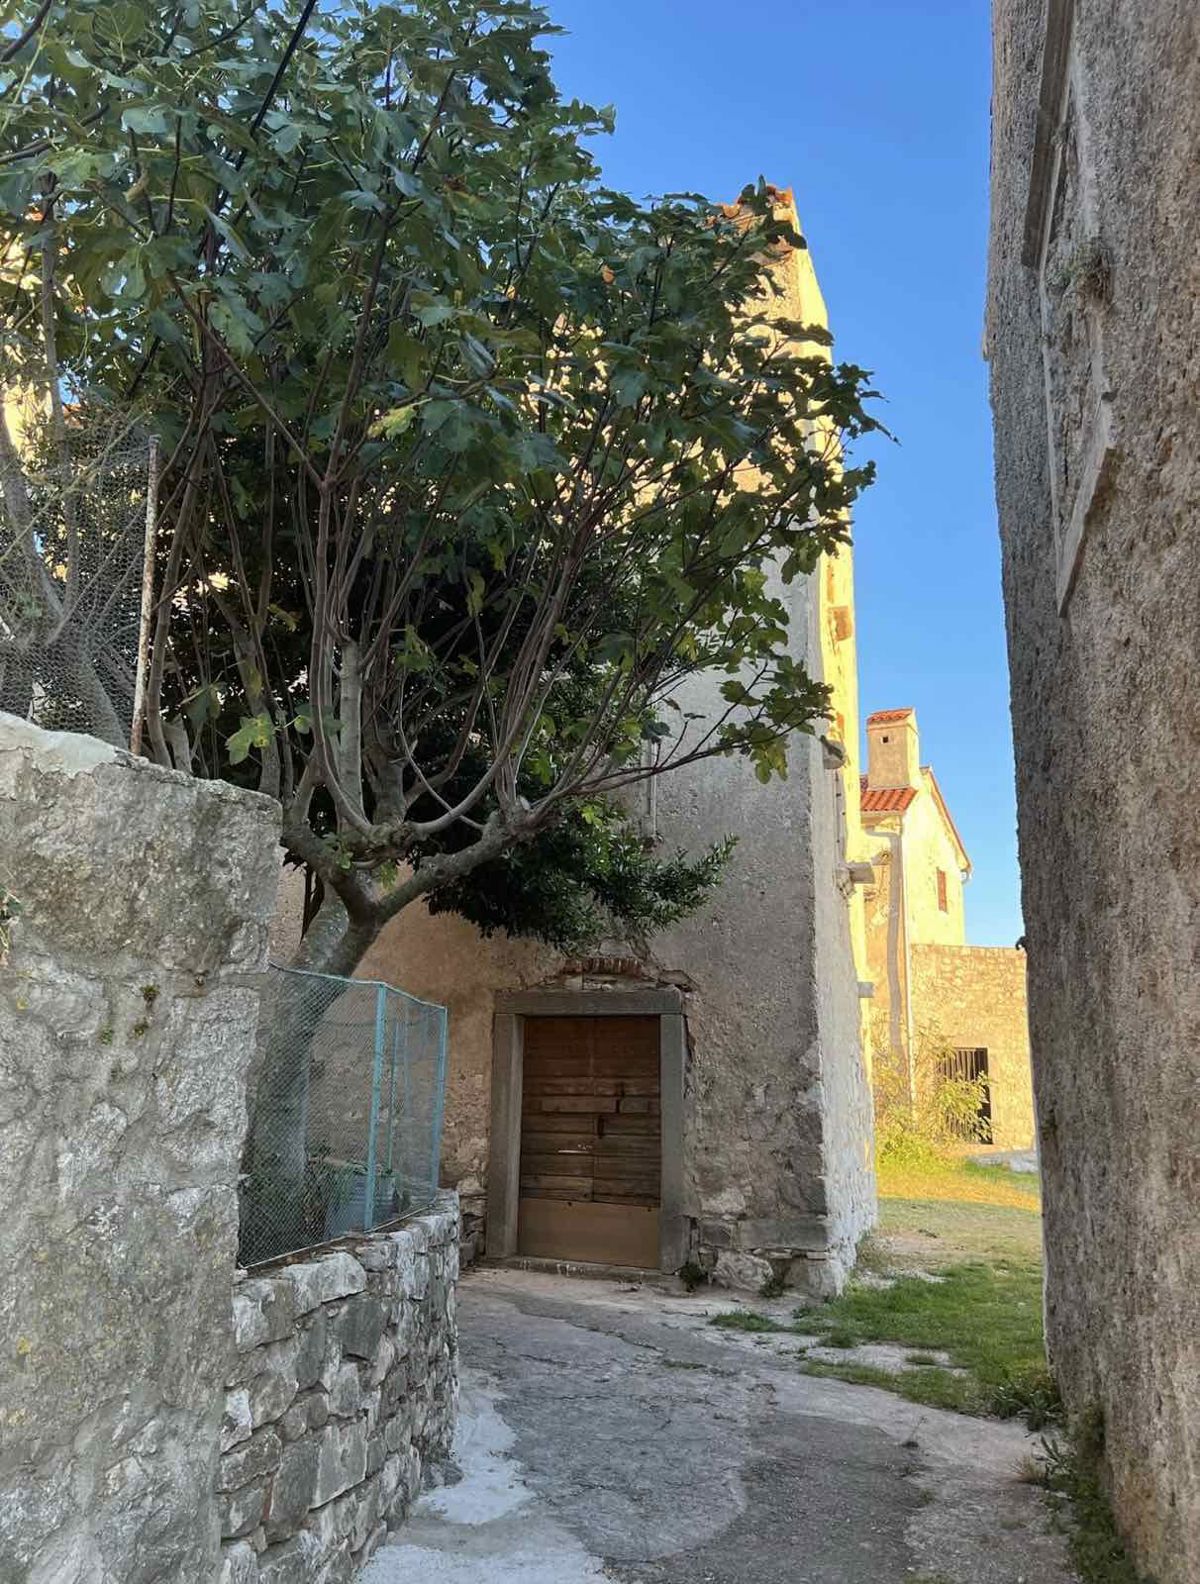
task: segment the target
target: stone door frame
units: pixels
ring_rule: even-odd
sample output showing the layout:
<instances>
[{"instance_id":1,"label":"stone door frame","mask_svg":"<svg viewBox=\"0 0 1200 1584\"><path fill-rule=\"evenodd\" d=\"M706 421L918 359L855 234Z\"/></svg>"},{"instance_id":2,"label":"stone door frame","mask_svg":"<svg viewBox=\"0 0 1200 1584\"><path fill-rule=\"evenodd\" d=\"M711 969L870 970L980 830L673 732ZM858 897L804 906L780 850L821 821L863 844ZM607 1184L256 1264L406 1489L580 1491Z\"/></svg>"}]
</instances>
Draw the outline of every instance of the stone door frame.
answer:
<instances>
[{"instance_id":1,"label":"stone door frame","mask_svg":"<svg viewBox=\"0 0 1200 1584\"><path fill-rule=\"evenodd\" d=\"M557 989L499 992L495 995L486 1241L488 1258L510 1258L516 1256L520 1166L524 1023L531 1016L584 1017L656 1016L659 1021L661 1139L660 1270L675 1272L687 1258L688 1240L683 1205L683 1115L686 1024L681 991L668 989L578 991Z\"/></svg>"}]
</instances>

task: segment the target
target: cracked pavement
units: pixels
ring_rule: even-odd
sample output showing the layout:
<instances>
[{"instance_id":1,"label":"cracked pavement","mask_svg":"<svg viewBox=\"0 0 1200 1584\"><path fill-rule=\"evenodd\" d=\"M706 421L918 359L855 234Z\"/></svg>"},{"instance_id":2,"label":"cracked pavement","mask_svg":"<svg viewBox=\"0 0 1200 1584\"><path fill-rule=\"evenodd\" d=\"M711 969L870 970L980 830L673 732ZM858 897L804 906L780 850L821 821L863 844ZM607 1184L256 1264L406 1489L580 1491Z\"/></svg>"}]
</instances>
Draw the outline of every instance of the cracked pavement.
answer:
<instances>
[{"instance_id":1,"label":"cracked pavement","mask_svg":"<svg viewBox=\"0 0 1200 1584\"><path fill-rule=\"evenodd\" d=\"M366 1584L589 1584L601 1579L640 1584L1070 1584L1073 1577L1039 1491L1016 1476L1037 1441L1017 1426L924 1408L877 1389L807 1376L781 1342L708 1327L711 1313L734 1306L710 1294L682 1297L651 1287L485 1268L465 1275L459 1290L463 1380L456 1481L425 1493L407 1524L362 1575Z\"/></svg>"}]
</instances>

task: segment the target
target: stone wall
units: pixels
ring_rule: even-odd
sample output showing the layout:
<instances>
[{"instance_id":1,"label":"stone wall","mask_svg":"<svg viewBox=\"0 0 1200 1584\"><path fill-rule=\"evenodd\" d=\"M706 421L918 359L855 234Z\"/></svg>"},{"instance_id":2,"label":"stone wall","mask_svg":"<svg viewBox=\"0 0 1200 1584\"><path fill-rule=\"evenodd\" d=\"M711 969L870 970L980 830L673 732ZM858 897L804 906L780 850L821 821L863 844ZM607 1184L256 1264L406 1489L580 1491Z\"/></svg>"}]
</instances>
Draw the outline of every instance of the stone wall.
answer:
<instances>
[{"instance_id":1,"label":"stone wall","mask_svg":"<svg viewBox=\"0 0 1200 1584\"><path fill-rule=\"evenodd\" d=\"M1200 818L1200 600L1196 599L1200 532L1200 227L1195 160L1200 141L1200 42L1195 1L996 0L992 233L987 331L996 431L996 470L1009 638L1033 1054L1045 1196L1048 1344L1070 1409L1104 1414L1106 1470L1117 1517L1140 1567L1163 1584L1193 1584L1200 1575L1200 1242L1200 1084Z\"/></svg>"},{"instance_id":2,"label":"stone wall","mask_svg":"<svg viewBox=\"0 0 1200 1584\"><path fill-rule=\"evenodd\" d=\"M221 1584L343 1584L354 1577L388 1532L403 1520L427 1470L447 1455L452 1437L457 1389L453 1290L458 1268L458 1209L455 1195L443 1194L434 1210L392 1231L376 1233L310 1259L242 1275L233 1296L236 1361L230 1373L216 1482L223 1540Z\"/></svg>"},{"instance_id":3,"label":"stone wall","mask_svg":"<svg viewBox=\"0 0 1200 1584\"><path fill-rule=\"evenodd\" d=\"M912 989L918 1053L932 1046L987 1048L993 1143L1007 1149L1030 1149L1034 1143L1034 1115L1028 1032L1025 952L1011 948L958 946L914 943L911 948Z\"/></svg>"},{"instance_id":4,"label":"stone wall","mask_svg":"<svg viewBox=\"0 0 1200 1584\"><path fill-rule=\"evenodd\" d=\"M164 771L86 737L47 733L0 715L0 897L11 899L0 943L0 1333L0 1572L4 1584L160 1584L213 1579L220 1545L212 1492L231 1328L229 1295L236 1254L236 1183L245 1122L243 1081L259 1008L253 972L262 967L278 869L279 806L262 797Z\"/></svg>"}]
</instances>

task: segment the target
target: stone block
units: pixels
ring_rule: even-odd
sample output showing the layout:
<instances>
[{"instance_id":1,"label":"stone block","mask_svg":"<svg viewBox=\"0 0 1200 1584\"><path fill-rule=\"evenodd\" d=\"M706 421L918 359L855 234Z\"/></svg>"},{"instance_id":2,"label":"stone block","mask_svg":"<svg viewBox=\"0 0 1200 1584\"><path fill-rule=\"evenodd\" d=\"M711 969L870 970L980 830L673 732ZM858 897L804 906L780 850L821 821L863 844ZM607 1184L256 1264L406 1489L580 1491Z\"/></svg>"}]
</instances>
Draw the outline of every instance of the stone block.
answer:
<instances>
[{"instance_id":1,"label":"stone block","mask_svg":"<svg viewBox=\"0 0 1200 1584\"><path fill-rule=\"evenodd\" d=\"M315 1438L307 1438L285 1447L279 1467L272 1482L264 1518L266 1536L270 1543L286 1538L301 1527L313 1503L319 1458L319 1445Z\"/></svg>"},{"instance_id":2,"label":"stone block","mask_svg":"<svg viewBox=\"0 0 1200 1584\"><path fill-rule=\"evenodd\" d=\"M249 1394L244 1388L226 1392L220 1438L220 1451L224 1453L250 1437L253 1427L250 1405Z\"/></svg>"},{"instance_id":3,"label":"stone block","mask_svg":"<svg viewBox=\"0 0 1200 1584\"><path fill-rule=\"evenodd\" d=\"M267 1493L266 1481L260 1481L239 1487L218 1500L221 1539L236 1539L247 1535L259 1527L262 1520Z\"/></svg>"},{"instance_id":4,"label":"stone block","mask_svg":"<svg viewBox=\"0 0 1200 1584\"><path fill-rule=\"evenodd\" d=\"M262 1307L262 1296L266 1288L266 1283L248 1282L233 1293L233 1332L235 1349L240 1353L244 1353L269 1340L270 1327Z\"/></svg>"},{"instance_id":5,"label":"stone block","mask_svg":"<svg viewBox=\"0 0 1200 1584\"><path fill-rule=\"evenodd\" d=\"M765 1219L746 1219L733 1224L732 1233L735 1247L742 1250L777 1250L781 1252L799 1250L819 1252L825 1250L829 1243L829 1227L826 1218L817 1216Z\"/></svg>"},{"instance_id":6,"label":"stone block","mask_svg":"<svg viewBox=\"0 0 1200 1584\"><path fill-rule=\"evenodd\" d=\"M386 1332L381 1336L372 1361L368 1379L372 1386L379 1386L384 1380L393 1366L396 1356L395 1347L390 1336Z\"/></svg>"},{"instance_id":7,"label":"stone block","mask_svg":"<svg viewBox=\"0 0 1200 1584\"><path fill-rule=\"evenodd\" d=\"M310 1531L319 1539L323 1553L332 1554L349 1535L359 1499L359 1491L352 1491L316 1510L310 1515L309 1524Z\"/></svg>"},{"instance_id":8,"label":"stone block","mask_svg":"<svg viewBox=\"0 0 1200 1584\"><path fill-rule=\"evenodd\" d=\"M366 1434L362 1425L353 1422L329 1424L321 1434L317 1480L313 1500L313 1507L320 1507L363 1480L366 1469Z\"/></svg>"},{"instance_id":9,"label":"stone block","mask_svg":"<svg viewBox=\"0 0 1200 1584\"><path fill-rule=\"evenodd\" d=\"M221 1457L218 1467L216 1489L223 1492L232 1491L275 1471L279 1465L282 1449L280 1437L273 1428L267 1427L253 1435L250 1439Z\"/></svg>"},{"instance_id":10,"label":"stone block","mask_svg":"<svg viewBox=\"0 0 1200 1584\"><path fill-rule=\"evenodd\" d=\"M302 1531L291 1539L280 1544L271 1546L259 1556L259 1584L315 1584L321 1574L322 1566L328 1559L323 1556L320 1543L316 1535Z\"/></svg>"},{"instance_id":11,"label":"stone block","mask_svg":"<svg viewBox=\"0 0 1200 1584\"><path fill-rule=\"evenodd\" d=\"M397 1264L397 1246L394 1238L389 1236L375 1239L356 1246L354 1250L354 1256L367 1272L381 1272L394 1270Z\"/></svg>"},{"instance_id":12,"label":"stone block","mask_svg":"<svg viewBox=\"0 0 1200 1584\"><path fill-rule=\"evenodd\" d=\"M253 1546L243 1540L222 1547L220 1571L217 1584L259 1584L258 1558Z\"/></svg>"},{"instance_id":13,"label":"stone block","mask_svg":"<svg viewBox=\"0 0 1200 1584\"><path fill-rule=\"evenodd\" d=\"M349 1536L350 1547L353 1552L361 1551L378 1522L380 1507L380 1491L378 1482L372 1480L356 1493Z\"/></svg>"},{"instance_id":14,"label":"stone block","mask_svg":"<svg viewBox=\"0 0 1200 1584\"><path fill-rule=\"evenodd\" d=\"M309 1432L309 1404L306 1396L296 1400L278 1422L277 1427L285 1445L294 1443Z\"/></svg>"},{"instance_id":15,"label":"stone block","mask_svg":"<svg viewBox=\"0 0 1200 1584\"><path fill-rule=\"evenodd\" d=\"M321 1305L362 1292L366 1284L366 1271L347 1251L339 1250L329 1255L289 1267L279 1278L290 1283L297 1315L307 1313Z\"/></svg>"},{"instance_id":16,"label":"stone block","mask_svg":"<svg viewBox=\"0 0 1200 1584\"><path fill-rule=\"evenodd\" d=\"M357 1567L364 1567L386 1539L388 1530L386 1522L380 1522L375 1527L354 1559Z\"/></svg>"},{"instance_id":17,"label":"stone block","mask_svg":"<svg viewBox=\"0 0 1200 1584\"><path fill-rule=\"evenodd\" d=\"M359 1359L369 1360L373 1358L386 1325L387 1315L384 1301L368 1292L364 1292L350 1299L340 1315L337 1326L339 1338L343 1352Z\"/></svg>"},{"instance_id":18,"label":"stone block","mask_svg":"<svg viewBox=\"0 0 1200 1584\"><path fill-rule=\"evenodd\" d=\"M736 1252L722 1251L718 1254L711 1278L714 1285L728 1289L757 1291L773 1277L773 1268L767 1260L751 1254Z\"/></svg>"},{"instance_id":19,"label":"stone block","mask_svg":"<svg viewBox=\"0 0 1200 1584\"><path fill-rule=\"evenodd\" d=\"M298 1335L295 1362L295 1369L298 1389L302 1391L315 1385L321 1374L327 1346L327 1325L325 1309L316 1310Z\"/></svg>"},{"instance_id":20,"label":"stone block","mask_svg":"<svg viewBox=\"0 0 1200 1584\"><path fill-rule=\"evenodd\" d=\"M408 1354L419 1334L420 1324L420 1311L418 1306L411 1298L402 1298L398 1300L392 1316L392 1337L397 1356L402 1357Z\"/></svg>"},{"instance_id":21,"label":"stone block","mask_svg":"<svg viewBox=\"0 0 1200 1584\"><path fill-rule=\"evenodd\" d=\"M288 1408L296 1395L298 1387L295 1363L297 1350L295 1341L289 1338L260 1348L252 1357L257 1373L249 1380L248 1393L252 1422L255 1428L278 1419Z\"/></svg>"},{"instance_id":22,"label":"stone block","mask_svg":"<svg viewBox=\"0 0 1200 1584\"><path fill-rule=\"evenodd\" d=\"M329 1415L340 1418L350 1418L359 1414L362 1406L362 1395L358 1367L353 1362L344 1362L341 1367L329 1391L328 1402Z\"/></svg>"},{"instance_id":23,"label":"stone block","mask_svg":"<svg viewBox=\"0 0 1200 1584\"><path fill-rule=\"evenodd\" d=\"M428 1293L430 1281L430 1266L429 1257L426 1252L421 1252L416 1255L411 1283L409 1289L410 1296L415 1299L424 1299Z\"/></svg>"}]
</instances>

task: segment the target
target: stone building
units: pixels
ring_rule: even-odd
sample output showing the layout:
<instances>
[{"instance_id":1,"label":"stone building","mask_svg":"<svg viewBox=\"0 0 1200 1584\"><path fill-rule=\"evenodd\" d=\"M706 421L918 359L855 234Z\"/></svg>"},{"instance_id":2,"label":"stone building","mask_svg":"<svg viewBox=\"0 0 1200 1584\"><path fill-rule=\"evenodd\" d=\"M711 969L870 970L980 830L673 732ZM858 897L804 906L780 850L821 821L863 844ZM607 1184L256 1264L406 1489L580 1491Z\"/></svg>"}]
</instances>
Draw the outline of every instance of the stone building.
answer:
<instances>
[{"instance_id":1,"label":"stone building","mask_svg":"<svg viewBox=\"0 0 1200 1584\"><path fill-rule=\"evenodd\" d=\"M908 708L877 711L867 719L868 767L861 781L861 819L870 842L874 879L865 896L869 977L873 983L871 1042L874 1051L893 1053L907 1073L910 1092L936 1075L987 1080L975 1134L980 1142L1008 1148L1030 1148L1034 1131L1025 981L1025 953L1017 948L966 945L964 885L971 873L970 861L931 766L921 764L916 712Z\"/></svg>"},{"instance_id":2,"label":"stone building","mask_svg":"<svg viewBox=\"0 0 1200 1584\"><path fill-rule=\"evenodd\" d=\"M1200 19L1194 1L996 0L991 249L987 321L1016 752L1020 841L1030 972L1030 1017L1045 1199L1048 1340L1053 1366L1074 1416L1102 1418L1104 1467L1116 1514L1138 1567L1164 1584L1194 1584L1200 1573L1200 1001L1200 694L1194 677L1200 646L1200 222L1196 160L1200 137Z\"/></svg>"},{"instance_id":3,"label":"stone building","mask_svg":"<svg viewBox=\"0 0 1200 1584\"><path fill-rule=\"evenodd\" d=\"M442 1179L456 1188L489 1256L515 1255L673 1270L692 1258L716 1267L721 1280L757 1286L774 1272L818 1293L839 1288L875 1215L870 1092L863 1060L863 857L858 805L858 719L851 555L847 548L786 588L796 655L832 688L833 710L826 738L799 737L790 745L788 779L761 786L744 760L718 758L666 776L656 786L653 819L664 849L700 849L733 833L739 841L724 882L705 911L643 945L612 941L584 963L528 941L482 938L463 920L411 907L387 928L358 971L449 1007L450 1041ZM789 250L779 263L781 317L824 325L825 309L808 252ZM699 712L721 708L715 683L693 686L683 705Z\"/></svg>"}]
</instances>

